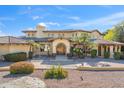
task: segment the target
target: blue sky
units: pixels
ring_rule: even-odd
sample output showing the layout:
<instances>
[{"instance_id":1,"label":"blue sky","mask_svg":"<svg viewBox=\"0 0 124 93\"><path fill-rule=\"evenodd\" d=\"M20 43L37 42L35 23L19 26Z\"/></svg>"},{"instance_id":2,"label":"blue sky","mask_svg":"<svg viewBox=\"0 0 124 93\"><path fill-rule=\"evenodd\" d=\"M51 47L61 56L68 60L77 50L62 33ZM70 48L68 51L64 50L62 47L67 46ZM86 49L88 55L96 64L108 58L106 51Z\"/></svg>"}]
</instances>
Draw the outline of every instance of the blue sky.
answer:
<instances>
[{"instance_id":1,"label":"blue sky","mask_svg":"<svg viewBox=\"0 0 124 93\"><path fill-rule=\"evenodd\" d=\"M21 31L25 29L35 29L35 26L39 23L41 23L47 26L47 29L52 29L50 30L57 29L79 29L90 30L97 29L102 32L103 32L110 28L114 25L124 20L124 6L116 6L102 5L97 6L89 5L81 5L83 6L75 5L71 5L65 6L67 5L61 6L57 5L53 5L29 6L6 6L4 5L3 7L1 4L0 9L0 35L8 35L19 36L24 35Z\"/></svg>"}]
</instances>

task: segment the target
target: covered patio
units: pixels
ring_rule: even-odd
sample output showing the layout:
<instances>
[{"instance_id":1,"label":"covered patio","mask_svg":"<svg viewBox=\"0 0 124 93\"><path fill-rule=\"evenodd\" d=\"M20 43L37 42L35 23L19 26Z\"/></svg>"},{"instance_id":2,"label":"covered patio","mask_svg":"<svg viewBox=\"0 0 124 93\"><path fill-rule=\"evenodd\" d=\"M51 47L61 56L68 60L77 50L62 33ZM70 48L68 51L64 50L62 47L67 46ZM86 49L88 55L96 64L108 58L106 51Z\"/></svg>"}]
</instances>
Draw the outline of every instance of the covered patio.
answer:
<instances>
[{"instance_id":1,"label":"covered patio","mask_svg":"<svg viewBox=\"0 0 124 93\"><path fill-rule=\"evenodd\" d=\"M114 52L121 52L119 53L124 52L123 50L122 52L122 46L124 46L124 43L117 42L111 41L103 40L99 39L101 40L96 40L95 43L97 44L97 48L98 52L97 54L99 57L103 57L104 56L104 52L109 52L110 54L110 58L113 58Z\"/></svg>"}]
</instances>

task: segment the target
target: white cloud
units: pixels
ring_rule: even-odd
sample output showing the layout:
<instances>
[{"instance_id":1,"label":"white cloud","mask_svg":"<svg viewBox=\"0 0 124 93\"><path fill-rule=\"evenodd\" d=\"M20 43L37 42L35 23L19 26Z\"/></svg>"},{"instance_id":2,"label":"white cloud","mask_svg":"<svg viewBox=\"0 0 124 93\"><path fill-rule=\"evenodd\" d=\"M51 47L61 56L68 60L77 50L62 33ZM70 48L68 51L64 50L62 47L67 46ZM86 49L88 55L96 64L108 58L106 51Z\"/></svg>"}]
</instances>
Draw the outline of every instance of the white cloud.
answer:
<instances>
[{"instance_id":1,"label":"white cloud","mask_svg":"<svg viewBox=\"0 0 124 93\"><path fill-rule=\"evenodd\" d=\"M42 22L37 25L39 25L46 26L44 27L55 26L60 26L60 24L56 22Z\"/></svg>"},{"instance_id":2,"label":"white cloud","mask_svg":"<svg viewBox=\"0 0 124 93\"><path fill-rule=\"evenodd\" d=\"M4 25L1 21L0 24L0 29L4 27L6 27L5 24Z\"/></svg>"},{"instance_id":3,"label":"white cloud","mask_svg":"<svg viewBox=\"0 0 124 93\"><path fill-rule=\"evenodd\" d=\"M44 17L38 16L32 16L33 21L34 20L41 19Z\"/></svg>"},{"instance_id":4,"label":"white cloud","mask_svg":"<svg viewBox=\"0 0 124 93\"><path fill-rule=\"evenodd\" d=\"M99 5L100 7L107 8L112 8L112 5Z\"/></svg>"},{"instance_id":5,"label":"white cloud","mask_svg":"<svg viewBox=\"0 0 124 93\"><path fill-rule=\"evenodd\" d=\"M74 27L83 27L90 26L95 25L93 26L98 25L96 26L101 25L103 26L108 25L114 25L118 23L119 22L123 21L124 19L124 12L121 12L117 13L103 17L96 19L85 22L75 23L68 24L67 26Z\"/></svg>"},{"instance_id":6,"label":"white cloud","mask_svg":"<svg viewBox=\"0 0 124 93\"><path fill-rule=\"evenodd\" d=\"M34 6L29 6L27 7L28 6L21 8L19 12L19 14L30 14L36 12L44 11L44 9L38 7L34 8L31 8Z\"/></svg>"},{"instance_id":7,"label":"white cloud","mask_svg":"<svg viewBox=\"0 0 124 93\"><path fill-rule=\"evenodd\" d=\"M7 34L6 34L2 31L0 29L0 36L7 36Z\"/></svg>"},{"instance_id":8,"label":"white cloud","mask_svg":"<svg viewBox=\"0 0 124 93\"><path fill-rule=\"evenodd\" d=\"M30 27L25 30L32 30L34 29Z\"/></svg>"},{"instance_id":9,"label":"white cloud","mask_svg":"<svg viewBox=\"0 0 124 93\"><path fill-rule=\"evenodd\" d=\"M42 23L38 23L38 25L41 25L46 27L47 26L46 23L40 22Z\"/></svg>"},{"instance_id":10,"label":"white cloud","mask_svg":"<svg viewBox=\"0 0 124 93\"><path fill-rule=\"evenodd\" d=\"M70 11L66 8L62 6L56 5L58 6L53 6L57 9L63 11L69 12Z\"/></svg>"},{"instance_id":11,"label":"white cloud","mask_svg":"<svg viewBox=\"0 0 124 93\"><path fill-rule=\"evenodd\" d=\"M60 24L56 22L48 22L45 24L49 25L53 25L60 26Z\"/></svg>"},{"instance_id":12,"label":"white cloud","mask_svg":"<svg viewBox=\"0 0 124 93\"><path fill-rule=\"evenodd\" d=\"M80 17L76 16L70 16L72 17L68 17L68 18L76 21L80 20Z\"/></svg>"}]
</instances>

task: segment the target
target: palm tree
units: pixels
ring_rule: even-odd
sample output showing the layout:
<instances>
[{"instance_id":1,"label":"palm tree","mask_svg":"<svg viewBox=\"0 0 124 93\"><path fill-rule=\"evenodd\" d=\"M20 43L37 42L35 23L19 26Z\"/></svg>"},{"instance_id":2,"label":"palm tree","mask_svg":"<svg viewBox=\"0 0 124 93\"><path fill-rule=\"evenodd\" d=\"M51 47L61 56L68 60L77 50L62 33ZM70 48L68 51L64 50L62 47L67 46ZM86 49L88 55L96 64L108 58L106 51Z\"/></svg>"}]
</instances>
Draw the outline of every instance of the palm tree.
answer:
<instances>
[{"instance_id":1,"label":"palm tree","mask_svg":"<svg viewBox=\"0 0 124 93\"><path fill-rule=\"evenodd\" d=\"M41 47L41 44L33 41L34 40L30 40L28 41L30 45L29 52L29 57L32 58L34 51L35 48L37 48Z\"/></svg>"},{"instance_id":2,"label":"palm tree","mask_svg":"<svg viewBox=\"0 0 124 93\"><path fill-rule=\"evenodd\" d=\"M93 48L94 44L91 42L91 38L90 35L84 32L82 32L81 35L76 37L72 38L72 42L73 41L76 43L77 47L81 48L81 49L86 57L88 51L89 51Z\"/></svg>"},{"instance_id":3,"label":"palm tree","mask_svg":"<svg viewBox=\"0 0 124 93\"><path fill-rule=\"evenodd\" d=\"M34 52L34 48L39 47L42 45L39 43L37 43L31 40L28 41L30 45L30 49L29 50L30 52Z\"/></svg>"}]
</instances>

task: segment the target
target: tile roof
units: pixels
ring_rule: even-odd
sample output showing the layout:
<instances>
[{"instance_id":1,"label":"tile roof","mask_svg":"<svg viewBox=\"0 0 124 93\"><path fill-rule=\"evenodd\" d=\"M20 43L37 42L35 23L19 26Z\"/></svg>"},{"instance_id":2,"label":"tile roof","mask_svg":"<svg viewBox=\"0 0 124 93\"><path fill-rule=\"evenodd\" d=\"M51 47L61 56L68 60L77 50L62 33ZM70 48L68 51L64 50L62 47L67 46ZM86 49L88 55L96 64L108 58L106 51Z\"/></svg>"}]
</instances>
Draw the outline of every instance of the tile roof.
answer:
<instances>
[{"instance_id":1,"label":"tile roof","mask_svg":"<svg viewBox=\"0 0 124 93\"><path fill-rule=\"evenodd\" d=\"M29 37L23 37L20 39L27 40L32 40L36 42L46 42L50 40L48 39L53 39L48 37L49 38L37 38L33 37L35 38Z\"/></svg>"},{"instance_id":2,"label":"tile roof","mask_svg":"<svg viewBox=\"0 0 124 93\"><path fill-rule=\"evenodd\" d=\"M109 45L124 45L124 43L112 41L110 41L102 39L97 39L93 41L98 44Z\"/></svg>"},{"instance_id":3,"label":"tile roof","mask_svg":"<svg viewBox=\"0 0 124 93\"><path fill-rule=\"evenodd\" d=\"M93 30L90 31L77 29L77 30L72 29L69 29L65 30L46 30L42 32L84 32L91 33L96 31L97 32L102 35L102 33L98 30L97 29ZM34 30L25 30L21 32L27 33L28 32L32 32L36 33L38 31Z\"/></svg>"},{"instance_id":4,"label":"tile roof","mask_svg":"<svg viewBox=\"0 0 124 93\"><path fill-rule=\"evenodd\" d=\"M28 42L22 39L16 37L8 36L4 36L0 37L0 44L28 44Z\"/></svg>"}]
</instances>

